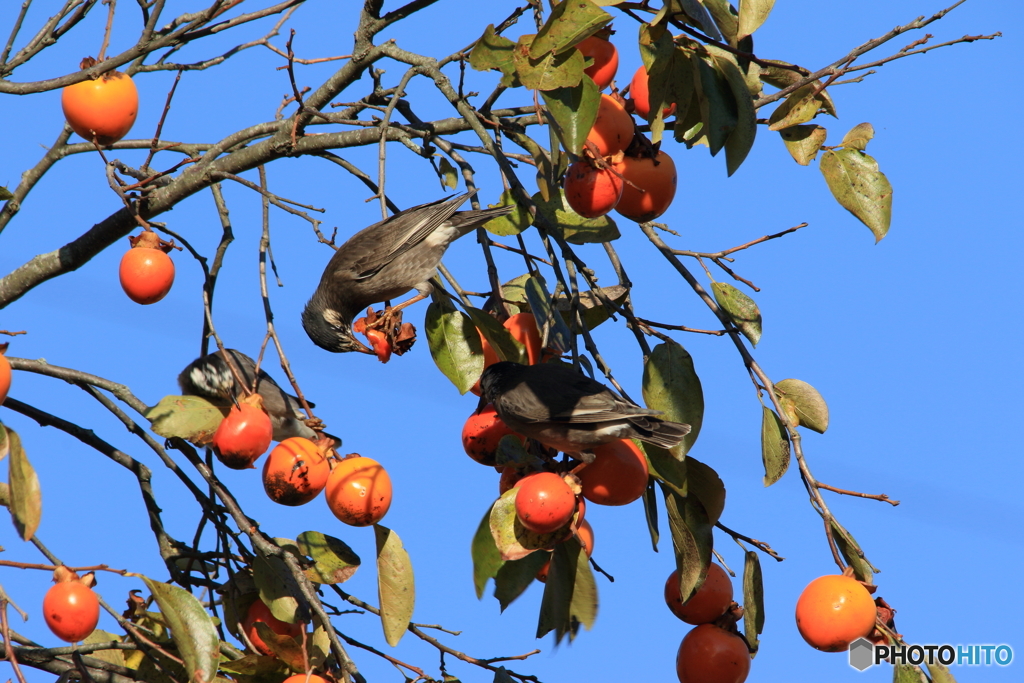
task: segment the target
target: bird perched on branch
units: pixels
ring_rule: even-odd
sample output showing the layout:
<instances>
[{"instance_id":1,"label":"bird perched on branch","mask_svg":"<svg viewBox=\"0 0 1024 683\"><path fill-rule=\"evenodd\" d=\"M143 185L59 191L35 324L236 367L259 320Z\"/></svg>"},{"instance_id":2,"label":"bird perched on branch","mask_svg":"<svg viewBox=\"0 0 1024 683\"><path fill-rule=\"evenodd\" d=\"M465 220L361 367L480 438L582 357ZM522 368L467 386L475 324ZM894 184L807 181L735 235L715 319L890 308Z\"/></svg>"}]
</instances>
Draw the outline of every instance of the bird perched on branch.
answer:
<instances>
[{"instance_id":1,"label":"bird perched on branch","mask_svg":"<svg viewBox=\"0 0 1024 683\"><path fill-rule=\"evenodd\" d=\"M681 442L691 428L688 424L667 421L657 418L662 412L640 407L619 397L602 384L584 375L571 366L558 363L527 365L504 361L489 365L481 376L482 402L492 403L498 415L511 430L588 462L593 459L592 448L620 439L633 438L664 448L670 448Z\"/></svg>"},{"instance_id":2,"label":"bird perched on branch","mask_svg":"<svg viewBox=\"0 0 1024 683\"><path fill-rule=\"evenodd\" d=\"M446 250L453 241L492 219L509 213L514 207L506 206L492 209L456 211L473 193L469 192L449 199L444 199L411 208L372 225L355 234L338 249L327 265L318 287L303 311L302 324L310 338L320 347L333 352L373 352L353 336L352 319L361 310L372 304L392 300L415 288L417 294L407 301L387 310L377 327L387 328L392 315L410 304L428 297L434 288L429 282Z\"/></svg>"},{"instance_id":3,"label":"bird perched on branch","mask_svg":"<svg viewBox=\"0 0 1024 683\"><path fill-rule=\"evenodd\" d=\"M296 435L314 440L316 433L307 423L298 398L287 393L262 369L255 375L256 364L252 358L234 348L226 350L247 386L253 389L253 378L257 377L256 391L263 398L263 406L271 420L274 441L280 441ZM234 402L246 394L245 389L240 386L220 351L196 359L178 375L178 383L183 394L201 397L215 403Z\"/></svg>"}]
</instances>

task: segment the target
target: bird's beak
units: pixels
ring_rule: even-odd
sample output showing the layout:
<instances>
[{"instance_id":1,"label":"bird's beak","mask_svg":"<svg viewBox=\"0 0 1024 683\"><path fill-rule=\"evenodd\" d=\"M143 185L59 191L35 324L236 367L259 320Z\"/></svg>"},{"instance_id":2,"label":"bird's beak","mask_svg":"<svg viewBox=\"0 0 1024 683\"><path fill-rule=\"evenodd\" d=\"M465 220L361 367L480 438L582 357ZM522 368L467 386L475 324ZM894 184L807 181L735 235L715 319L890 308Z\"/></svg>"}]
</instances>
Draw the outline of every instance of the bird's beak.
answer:
<instances>
[{"instance_id":1,"label":"bird's beak","mask_svg":"<svg viewBox=\"0 0 1024 683\"><path fill-rule=\"evenodd\" d=\"M474 414L476 415L480 414L488 402L485 396L481 393L480 399L479 399L477 408Z\"/></svg>"}]
</instances>

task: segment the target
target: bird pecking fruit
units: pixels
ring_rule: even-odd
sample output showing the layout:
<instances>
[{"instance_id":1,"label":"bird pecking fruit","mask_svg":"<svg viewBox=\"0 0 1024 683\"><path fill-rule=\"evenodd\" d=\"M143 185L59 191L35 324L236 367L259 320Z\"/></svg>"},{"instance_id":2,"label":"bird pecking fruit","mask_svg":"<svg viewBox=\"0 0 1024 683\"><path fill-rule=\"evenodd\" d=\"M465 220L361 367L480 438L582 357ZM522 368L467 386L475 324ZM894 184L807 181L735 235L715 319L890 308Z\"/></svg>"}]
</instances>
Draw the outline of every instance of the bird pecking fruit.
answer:
<instances>
[{"instance_id":1,"label":"bird pecking fruit","mask_svg":"<svg viewBox=\"0 0 1024 683\"><path fill-rule=\"evenodd\" d=\"M387 471L376 460L353 454L336 463L327 481L326 492L327 503L332 512L340 521L353 526L368 526L378 522L386 515L392 500L392 484Z\"/></svg>"},{"instance_id":2,"label":"bird pecking fruit","mask_svg":"<svg viewBox=\"0 0 1024 683\"><path fill-rule=\"evenodd\" d=\"M516 515L522 525L535 533L551 533L563 527L568 523L576 508L576 496L564 479L560 475L550 472L539 472L523 478L516 486L518 490L515 502Z\"/></svg>"},{"instance_id":3,"label":"bird pecking fruit","mask_svg":"<svg viewBox=\"0 0 1024 683\"><path fill-rule=\"evenodd\" d=\"M266 493L273 501L286 506L301 506L313 500L324 488L330 473L330 466L326 455L314 442L302 437L292 437L278 444L271 452L265 462L262 475L263 483Z\"/></svg>"},{"instance_id":4,"label":"bird pecking fruit","mask_svg":"<svg viewBox=\"0 0 1024 683\"><path fill-rule=\"evenodd\" d=\"M123 255L119 267L119 280L124 291L134 302L144 305L156 303L166 296L174 282L175 270L173 262L166 252L160 247L160 240L154 232L146 230L132 240L132 247Z\"/></svg>"},{"instance_id":5,"label":"bird pecking fruit","mask_svg":"<svg viewBox=\"0 0 1024 683\"><path fill-rule=\"evenodd\" d=\"M262 406L262 400L258 393L244 398L231 408L228 414L221 422L212 438L212 445L220 461L227 467L238 470L252 468L255 461L269 448L273 434L272 422Z\"/></svg>"},{"instance_id":6,"label":"bird pecking fruit","mask_svg":"<svg viewBox=\"0 0 1024 683\"><path fill-rule=\"evenodd\" d=\"M88 584L92 582L91 575L80 577L72 571L62 566L53 572L55 584L47 591L43 601L43 613L46 624L58 638L71 643L82 641L95 629L99 618L99 599Z\"/></svg>"},{"instance_id":7,"label":"bird pecking fruit","mask_svg":"<svg viewBox=\"0 0 1024 683\"><path fill-rule=\"evenodd\" d=\"M730 579L725 570L715 563L710 563L704 583L686 602L682 601L680 593L680 578L678 568L669 575L664 588L664 599L671 612L684 622L695 625L712 622L725 613L733 602L733 587Z\"/></svg>"},{"instance_id":8,"label":"bird pecking fruit","mask_svg":"<svg viewBox=\"0 0 1024 683\"><path fill-rule=\"evenodd\" d=\"M814 648L828 652L845 652L854 640L868 636L874 630L877 612L875 602L863 584L855 579L844 575L825 575L812 580L801 594L796 603L796 620L798 629L803 638Z\"/></svg>"},{"instance_id":9,"label":"bird pecking fruit","mask_svg":"<svg viewBox=\"0 0 1024 683\"><path fill-rule=\"evenodd\" d=\"M130 76L114 70L95 78L82 81L63 88L61 99L63 112L71 128L80 136L91 142L95 139L100 146L107 146L121 139L130 131L137 117L139 100L136 87ZM91 67L96 61L92 58L87 58L80 63L83 70Z\"/></svg>"}]
</instances>

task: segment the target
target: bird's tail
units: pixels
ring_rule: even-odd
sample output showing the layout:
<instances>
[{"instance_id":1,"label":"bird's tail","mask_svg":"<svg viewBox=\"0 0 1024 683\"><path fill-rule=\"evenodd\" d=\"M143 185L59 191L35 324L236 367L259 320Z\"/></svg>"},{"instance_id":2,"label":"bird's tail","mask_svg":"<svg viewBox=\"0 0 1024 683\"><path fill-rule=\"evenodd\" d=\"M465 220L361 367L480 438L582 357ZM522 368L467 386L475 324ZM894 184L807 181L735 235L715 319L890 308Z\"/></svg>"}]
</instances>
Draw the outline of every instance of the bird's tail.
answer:
<instances>
[{"instance_id":1,"label":"bird's tail","mask_svg":"<svg viewBox=\"0 0 1024 683\"><path fill-rule=\"evenodd\" d=\"M638 433L637 438L642 441L663 448L668 449L680 443L691 430L691 426L687 424L660 420L656 418L646 417L638 420L630 420Z\"/></svg>"},{"instance_id":2,"label":"bird's tail","mask_svg":"<svg viewBox=\"0 0 1024 683\"><path fill-rule=\"evenodd\" d=\"M478 227L495 218L506 215L516 208L514 205L477 210L468 210L455 213L449 220L450 224L459 232L460 236L467 234Z\"/></svg>"}]
</instances>

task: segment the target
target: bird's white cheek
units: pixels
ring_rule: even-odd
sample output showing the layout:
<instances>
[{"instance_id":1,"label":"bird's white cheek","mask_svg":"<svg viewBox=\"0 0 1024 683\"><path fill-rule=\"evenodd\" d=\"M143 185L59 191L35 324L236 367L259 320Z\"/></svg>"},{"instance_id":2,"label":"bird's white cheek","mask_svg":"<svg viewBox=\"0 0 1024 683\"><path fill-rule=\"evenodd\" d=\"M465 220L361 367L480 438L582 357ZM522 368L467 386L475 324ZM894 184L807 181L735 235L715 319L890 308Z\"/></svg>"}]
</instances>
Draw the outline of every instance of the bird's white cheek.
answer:
<instances>
[{"instance_id":1,"label":"bird's white cheek","mask_svg":"<svg viewBox=\"0 0 1024 683\"><path fill-rule=\"evenodd\" d=\"M334 327L340 327L342 322L340 314L333 309L325 308L322 313L324 320L330 325Z\"/></svg>"}]
</instances>

